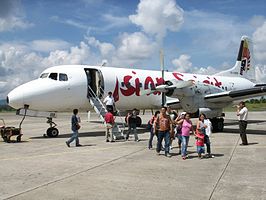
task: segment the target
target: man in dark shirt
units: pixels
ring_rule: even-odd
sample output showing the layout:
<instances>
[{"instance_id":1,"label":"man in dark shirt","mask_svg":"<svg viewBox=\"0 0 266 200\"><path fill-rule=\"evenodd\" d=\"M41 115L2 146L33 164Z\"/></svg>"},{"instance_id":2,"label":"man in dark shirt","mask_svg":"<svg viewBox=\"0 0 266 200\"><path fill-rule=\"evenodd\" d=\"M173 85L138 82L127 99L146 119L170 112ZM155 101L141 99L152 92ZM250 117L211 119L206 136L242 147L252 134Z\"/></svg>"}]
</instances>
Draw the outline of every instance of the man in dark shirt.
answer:
<instances>
[{"instance_id":1,"label":"man in dark shirt","mask_svg":"<svg viewBox=\"0 0 266 200\"><path fill-rule=\"evenodd\" d=\"M136 143L137 142L139 142L139 140L136 128L137 126L137 109L133 109L132 113L129 113L127 119L128 127L128 131L126 135L126 140L130 139L129 138L129 135L132 131L133 128L133 131Z\"/></svg>"},{"instance_id":2,"label":"man in dark shirt","mask_svg":"<svg viewBox=\"0 0 266 200\"><path fill-rule=\"evenodd\" d=\"M76 143L76 147L82 146L79 142L78 134L78 130L80 129L79 121L77 116L78 112L78 109L74 109L73 112L73 114L71 120L71 128L73 132L71 137L67 142L66 140L66 144L69 148L70 147L70 143L74 141L75 139Z\"/></svg>"}]
</instances>

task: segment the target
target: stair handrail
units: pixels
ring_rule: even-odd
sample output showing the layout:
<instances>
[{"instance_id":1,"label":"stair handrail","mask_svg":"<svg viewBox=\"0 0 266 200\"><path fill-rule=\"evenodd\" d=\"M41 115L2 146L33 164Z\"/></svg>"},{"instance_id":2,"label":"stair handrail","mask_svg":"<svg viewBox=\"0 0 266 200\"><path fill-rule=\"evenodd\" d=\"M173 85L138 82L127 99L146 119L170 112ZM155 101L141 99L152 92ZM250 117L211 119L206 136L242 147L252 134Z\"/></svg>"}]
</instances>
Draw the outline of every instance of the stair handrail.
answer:
<instances>
[{"instance_id":1,"label":"stair handrail","mask_svg":"<svg viewBox=\"0 0 266 200\"><path fill-rule=\"evenodd\" d=\"M101 117L101 113L104 108L105 113L106 111L107 113L107 110L105 106L95 93L90 86L88 86L89 92L92 98L94 98L94 100L95 100L101 104L101 109L100 110L95 106L93 107L96 107L99 113L98 113ZM92 101L91 97L90 99L89 97L90 101ZM104 117L103 115L102 117Z\"/></svg>"},{"instance_id":2,"label":"stair handrail","mask_svg":"<svg viewBox=\"0 0 266 200\"><path fill-rule=\"evenodd\" d=\"M103 103L100 99L95 93L90 86L88 86L89 92L92 97L99 102L102 106L101 110L98 110L98 109L96 106L97 110L100 112L97 114L101 115L101 112L104 107L105 112L107 112L106 106ZM123 128L124 131L125 129L125 123L123 119L123 117L120 112L121 111L117 110L117 114L119 114L115 117L119 117ZM101 87L99 87L101 94L103 94L103 96L105 96L105 92L103 88Z\"/></svg>"}]
</instances>

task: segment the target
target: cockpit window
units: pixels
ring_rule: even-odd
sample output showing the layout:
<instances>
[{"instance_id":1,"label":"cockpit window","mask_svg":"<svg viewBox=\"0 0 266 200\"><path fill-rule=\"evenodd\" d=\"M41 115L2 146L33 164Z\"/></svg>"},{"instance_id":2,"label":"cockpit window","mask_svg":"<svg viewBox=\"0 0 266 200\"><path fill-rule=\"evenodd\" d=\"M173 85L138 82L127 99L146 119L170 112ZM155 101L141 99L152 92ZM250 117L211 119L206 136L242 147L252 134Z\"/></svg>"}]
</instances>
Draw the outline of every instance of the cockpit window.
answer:
<instances>
[{"instance_id":1,"label":"cockpit window","mask_svg":"<svg viewBox=\"0 0 266 200\"><path fill-rule=\"evenodd\" d=\"M54 79L52 80L57 80L57 73L50 73L49 78Z\"/></svg>"},{"instance_id":2,"label":"cockpit window","mask_svg":"<svg viewBox=\"0 0 266 200\"><path fill-rule=\"evenodd\" d=\"M44 73L40 75L40 78L47 78L48 74L49 73Z\"/></svg>"},{"instance_id":3,"label":"cockpit window","mask_svg":"<svg viewBox=\"0 0 266 200\"><path fill-rule=\"evenodd\" d=\"M59 76L59 81L68 81L68 78L66 74L60 73Z\"/></svg>"}]
</instances>

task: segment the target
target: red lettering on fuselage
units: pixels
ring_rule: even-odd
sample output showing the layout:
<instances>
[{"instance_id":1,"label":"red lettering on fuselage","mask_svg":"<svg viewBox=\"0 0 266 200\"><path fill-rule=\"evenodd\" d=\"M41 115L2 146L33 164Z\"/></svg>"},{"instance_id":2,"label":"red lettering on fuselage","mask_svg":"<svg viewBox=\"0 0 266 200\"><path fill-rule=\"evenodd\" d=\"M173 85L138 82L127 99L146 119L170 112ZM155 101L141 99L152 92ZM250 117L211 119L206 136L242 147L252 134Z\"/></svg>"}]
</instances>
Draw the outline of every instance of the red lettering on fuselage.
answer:
<instances>
[{"instance_id":1,"label":"red lettering on fuselage","mask_svg":"<svg viewBox=\"0 0 266 200\"><path fill-rule=\"evenodd\" d=\"M142 86L144 90L152 89L151 90L156 88L156 86L164 84L165 82L163 78L159 77L152 78L151 76L147 76L144 81L144 87L142 84L139 77L137 77L137 73L133 70L131 75L125 75L123 78L123 86L120 87L120 90L123 96L130 96L134 94L137 96L140 96L140 90ZM205 80L201 81L206 84L213 85L220 88L222 86L222 82L220 81L215 77L211 77L211 79L208 75ZM171 74L179 81L183 81L184 79L184 74L175 72ZM156 91L152 93L155 95L159 95L162 93L160 92ZM193 76L193 80L194 78L196 80L200 78L194 75ZM117 90L116 93L116 99L120 98L119 97ZM118 88L118 83L116 83L116 88Z\"/></svg>"},{"instance_id":2,"label":"red lettering on fuselage","mask_svg":"<svg viewBox=\"0 0 266 200\"><path fill-rule=\"evenodd\" d=\"M184 75L179 73L173 72L175 73L172 73L174 77L178 80L183 80L181 77L185 76Z\"/></svg>"},{"instance_id":3,"label":"red lettering on fuselage","mask_svg":"<svg viewBox=\"0 0 266 200\"><path fill-rule=\"evenodd\" d=\"M136 74L136 72L134 71L132 71L133 76L129 75L124 76L123 79L123 86L121 87L120 88L121 93L125 96L130 96L134 94L137 96L140 96L140 89L142 84L141 83L139 78L137 77L134 78L136 79L133 79ZM156 77L155 79L156 81L152 78L153 77L148 76L145 78L144 85L144 90L150 89L154 89L159 85L164 84L164 79L163 79L160 77ZM156 91L152 94L156 95L160 95L162 93L157 91ZM130 83L133 82L134 82L134 84ZM156 82L156 84L154 83Z\"/></svg>"}]
</instances>

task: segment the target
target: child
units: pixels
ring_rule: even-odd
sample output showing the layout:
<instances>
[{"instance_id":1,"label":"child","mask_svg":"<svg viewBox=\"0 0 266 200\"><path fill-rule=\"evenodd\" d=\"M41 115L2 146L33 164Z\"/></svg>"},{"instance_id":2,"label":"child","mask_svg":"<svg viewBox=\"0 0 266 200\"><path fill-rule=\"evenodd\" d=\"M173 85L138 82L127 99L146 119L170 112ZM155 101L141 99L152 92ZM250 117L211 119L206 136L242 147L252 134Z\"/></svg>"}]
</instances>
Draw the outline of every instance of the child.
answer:
<instances>
[{"instance_id":1,"label":"child","mask_svg":"<svg viewBox=\"0 0 266 200\"><path fill-rule=\"evenodd\" d=\"M197 151L199 159L200 159L204 156L201 155L205 153L204 142L204 134L203 134L201 129L197 129L196 132L196 136L195 134L196 138L196 141Z\"/></svg>"}]
</instances>

